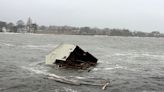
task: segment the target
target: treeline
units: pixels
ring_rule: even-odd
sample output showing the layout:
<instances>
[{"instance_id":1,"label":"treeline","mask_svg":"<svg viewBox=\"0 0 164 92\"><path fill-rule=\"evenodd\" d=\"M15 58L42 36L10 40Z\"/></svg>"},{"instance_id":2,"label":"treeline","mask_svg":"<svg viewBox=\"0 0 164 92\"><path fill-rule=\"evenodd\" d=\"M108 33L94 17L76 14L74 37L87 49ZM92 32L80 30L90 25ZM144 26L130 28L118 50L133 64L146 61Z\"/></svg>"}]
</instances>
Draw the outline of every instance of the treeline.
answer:
<instances>
[{"instance_id":1,"label":"treeline","mask_svg":"<svg viewBox=\"0 0 164 92\"><path fill-rule=\"evenodd\" d=\"M24 33L34 33L51 34L58 34L75 35L100 35L117 36L130 36L147 37L164 37L164 34L161 33L157 31L150 32L150 33L138 31L131 31L128 29L117 29L113 28L115 29L106 28L102 29L98 28L84 27L80 27L64 26L43 26L45 25L40 26L35 23L32 22L31 18L28 18L27 23L23 22L25 21L19 20L17 21L16 24L10 22L10 23L5 22L1 21L0 22L0 32L7 32Z\"/></svg>"},{"instance_id":2,"label":"treeline","mask_svg":"<svg viewBox=\"0 0 164 92\"><path fill-rule=\"evenodd\" d=\"M133 32L127 29L114 29L106 28L102 29L98 28L82 27L78 27L66 26L47 26L49 27L44 26L40 26L39 28L40 32L39 30L38 33L56 34L62 34L77 35L101 35L116 36L131 36L146 37L164 37L164 34L161 33L157 31L153 31L149 33L145 32L137 31L133 31Z\"/></svg>"}]
</instances>

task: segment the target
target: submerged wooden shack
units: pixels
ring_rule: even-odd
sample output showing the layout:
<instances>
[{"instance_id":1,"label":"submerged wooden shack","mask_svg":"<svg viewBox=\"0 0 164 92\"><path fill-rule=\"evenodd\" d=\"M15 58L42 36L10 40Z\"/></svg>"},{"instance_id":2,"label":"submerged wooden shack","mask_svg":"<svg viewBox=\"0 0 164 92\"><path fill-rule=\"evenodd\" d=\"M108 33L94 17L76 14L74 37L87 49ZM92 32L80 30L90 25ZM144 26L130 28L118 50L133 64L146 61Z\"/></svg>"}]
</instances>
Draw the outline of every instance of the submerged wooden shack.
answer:
<instances>
[{"instance_id":1,"label":"submerged wooden shack","mask_svg":"<svg viewBox=\"0 0 164 92\"><path fill-rule=\"evenodd\" d=\"M58 65L60 67L71 68L82 69L86 69L92 66L95 66L97 63L97 58L96 58L88 52L86 52L79 47L79 46L71 44L62 44L60 45L50 52L46 57L46 64L49 65Z\"/></svg>"}]
</instances>

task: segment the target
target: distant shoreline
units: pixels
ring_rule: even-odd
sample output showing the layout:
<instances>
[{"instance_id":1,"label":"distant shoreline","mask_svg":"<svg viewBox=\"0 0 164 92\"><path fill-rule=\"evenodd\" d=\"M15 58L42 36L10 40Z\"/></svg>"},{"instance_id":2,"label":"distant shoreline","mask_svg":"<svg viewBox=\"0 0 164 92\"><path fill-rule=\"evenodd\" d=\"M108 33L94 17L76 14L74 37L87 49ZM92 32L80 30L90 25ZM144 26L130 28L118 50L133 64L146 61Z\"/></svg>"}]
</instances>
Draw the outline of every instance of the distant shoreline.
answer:
<instances>
[{"instance_id":1,"label":"distant shoreline","mask_svg":"<svg viewBox=\"0 0 164 92\"><path fill-rule=\"evenodd\" d=\"M21 33L31 33L46 34L65 35L98 35L115 36L132 37L164 37L164 33L159 33L161 32L154 30L156 31L148 32L136 31L132 31L128 29L112 28L100 28L94 27L94 28L86 26L82 27L66 26L68 25L63 26L49 25L51 26L39 25L37 24L32 22L31 18L29 18L26 24L23 20L18 20L16 23L16 24L10 22L10 23L5 22L1 21L0 22L0 32L4 32Z\"/></svg>"},{"instance_id":2,"label":"distant shoreline","mask_svg":"<svg viewBox=\"0 0 164 92\"><path fill-rule=\"evenodd\" d=\"M26 34L39 35L68 35L72 36L70 35L75 36L79 36L77 35L82 36L100 36L113 37L143 37L141 36L118 36L114 35L116 36L108 35L90 35L76 34L61 34L47 33L36 33L38 32L34 33L21 33L7 32L0 32L0 34L12 34L10 35L15 34ZM164 37L155 37L143 36L145 38L164 38Z\"/></svg>"}]
</instances>

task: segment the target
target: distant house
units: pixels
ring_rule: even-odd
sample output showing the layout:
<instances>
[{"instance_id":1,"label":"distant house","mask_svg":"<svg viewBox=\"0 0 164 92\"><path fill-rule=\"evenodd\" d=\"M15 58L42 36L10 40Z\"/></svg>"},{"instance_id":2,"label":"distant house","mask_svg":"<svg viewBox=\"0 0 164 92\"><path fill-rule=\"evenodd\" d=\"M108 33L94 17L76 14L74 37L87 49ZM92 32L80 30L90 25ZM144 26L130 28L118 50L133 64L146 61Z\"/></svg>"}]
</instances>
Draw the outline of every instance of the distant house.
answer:
<instances>
[{"instance_id":1,"label":"distant house","mask_svg":"<svg viewBox=\"0 0 164 92\"><path fill-rule=\"evenodd\" d=\"M2 27L2 32L7 32L7 31L6 27Z\"/></svg>"},{"instance_id":2,"label":"distant house","mask_svg":"<svg viewBox=\"0 0 164 92\"><path fill-rule=\"evenodd\" d=\"M17 28L17 32L20 33L27 33L27 29L24 27L22 28Z\"/></svg>"}]
</instances>

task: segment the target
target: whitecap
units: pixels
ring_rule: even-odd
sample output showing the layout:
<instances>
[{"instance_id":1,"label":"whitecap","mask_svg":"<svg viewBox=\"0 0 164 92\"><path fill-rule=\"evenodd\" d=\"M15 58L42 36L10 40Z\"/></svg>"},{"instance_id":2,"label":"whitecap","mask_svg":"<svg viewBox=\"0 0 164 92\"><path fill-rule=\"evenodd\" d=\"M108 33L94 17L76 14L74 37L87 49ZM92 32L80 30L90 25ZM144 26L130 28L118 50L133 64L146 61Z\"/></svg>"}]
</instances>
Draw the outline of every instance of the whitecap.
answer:
<instances>
[{"instance_id":1,"label":"whitecap","mask_svg":"<svg viewBox=\"0 0 164 92\"><path fill-rule=\"evenodd\" d=\"M57 46L52 44L49 44L45 45L26 45L22 47L36 48L44 48Z\"/></svg>"},{"instance_id":2,"label":"whitecap","mask_svg":"<svg viewBox=\"0 0 164 92\"><path fill-rule=\"evenodd\" d=\"M158 54L144 53L146 52L142 53L131 52L133 53L128 52L130 53L116 53L110 56L110 57L115 56L122 56L135 57L149 57L153 58L151 57L158 58L164 58L164 55L162 54L158 55Z\"/></svg>"},{"instance_id":3,"label":"whitecap","mask_svg":"<svg viewBox=\"0 0 164 92\"><path fill-rule=\"evenodd\" d=\"M1 34L12 34L10 35L17 34L21 34L23 33L18 33L6 32L2 32L4 33L0 33Z\"/></svg>"},{"instance_id":4,"label":"whitecap","mask_svg":"<svg viewBox=\"0 0 164 92\"><path fill-rule=\"evenodd\" d=\"M14 46L16 45L8 43L0 42L0 44L7 46Z\"/></svg>"},{"instance_id":5,"label":"whitecap","mask_svg":"<svg viewBox=\"0 0 164 92\"><path fill-rule=\"evenodd\" d=\"M103 71L101 70L105 71L117 69L129 69L127 67L118 65L113 66L115 67L112 67L108 68L110 67L106 68L101 67L99 68L94 68L93 71L99 71L99 70Z\"/></svg>"},{"instance_id":6,"label":"whitecap","mask_svg":"<svg viewBox=\"0 0 164 92\"><path fill-rule=\"evenodd\" d=\"M124 56L129 54L121 53L116 53L112 56Z\"/></svg>"},{"instance_id":7,"label":"whitecap","mask_svg":"<svg viewBox=\"0 0 164 92\"><path fill-rule=\"evenodd\" d=\"M145 53L140 55L143 55L141 56L153 57L159 58L164 57L164 55L158 55Z\"/></svg>"},{"instance_id":8,"label":"whitecap","mask_svg":"<svg viewBox=\"0 0 164 92\"><path fill-rule=\"evenodd\" d=\"M79 92L75 90L70 88L64 87L63 87L66 92Z\"/></svg>"},{"instance_id":9,"label":"whitecap","mask_svg":"<svg viewBox=\"0 0 164 92\"><path fill-rule=\"evenodd\" d=\"M31 45L24 45L20 47L24 48L35 49L43 50L47 50L47 49L56 47L57 45L52 44L42 45L35 45L29 44Z\"/></svg>"}]
</instances>

